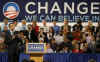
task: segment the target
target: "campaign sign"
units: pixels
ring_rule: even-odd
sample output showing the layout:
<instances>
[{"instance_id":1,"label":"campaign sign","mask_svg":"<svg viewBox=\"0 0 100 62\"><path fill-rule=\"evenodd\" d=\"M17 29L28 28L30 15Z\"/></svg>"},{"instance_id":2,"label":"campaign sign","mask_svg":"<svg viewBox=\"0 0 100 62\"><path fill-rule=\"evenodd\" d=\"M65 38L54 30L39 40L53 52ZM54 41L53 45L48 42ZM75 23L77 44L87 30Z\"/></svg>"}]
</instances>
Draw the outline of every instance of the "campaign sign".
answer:
<instances>
[{"instance_id":1,"label":"campaign sign","mask_svg":"<svg viewBox=\"0 0 100 62\"><path fill-rule=\"evenodd\" d=\"M46 52L46 48L45 43L27 43L26 46L26 53L45 53Z\"/></svg>"},{"instance_id":2,"label":"campaign sign","mask_svg":"<svg viewBox=\"0 0 100 62\"><path fill-rule=\"evenodd\" d=\"M16 18L19 14L20 10L18 5L17 4L13 2L10 2L8 3L4 6L3 11L4 16L10 19L12 19Z\"/></svg>"},{"instance_id":3,"label":"campaign sign","mask_svg":"<svg viewBox=\"0 0 100 62\"><path fill-rule=\"evenodd\" d=\"M44 18L47 22L53 22L51 21L56 20L58 22L62 22L65 20L63 19L67 19L70 22L75 22L79 19L80 19L84 22L88 22L86 21L90 20L94 22L100 21L100 0L8 0L10 1L6 0L0 0L0 22L2 22L4 18L8 18L10 22L12 20L13 22L13 19L17 19L17 21L21 22L22 19L24 19L28 22L30 22L34 20L39 21L37 22L41 22Z\"/></svg>"}]
</instances>

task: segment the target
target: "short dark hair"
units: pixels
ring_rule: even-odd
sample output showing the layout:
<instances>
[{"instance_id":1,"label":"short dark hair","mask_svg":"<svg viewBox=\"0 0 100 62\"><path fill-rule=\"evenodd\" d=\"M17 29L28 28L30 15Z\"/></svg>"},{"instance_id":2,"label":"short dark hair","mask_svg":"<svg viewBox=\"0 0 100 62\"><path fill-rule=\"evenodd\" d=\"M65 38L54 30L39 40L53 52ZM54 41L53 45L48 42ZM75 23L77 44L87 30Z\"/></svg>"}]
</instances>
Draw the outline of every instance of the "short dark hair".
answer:
<instances>
[{"instance_id":1,"label":"short dark hair","mask_svg":"<svg viewBox=\"0 0 100 62\"><path fill-rule=\"evenodd\" d=\"M83 22L81 21L83 20L78 19L77 22L78 24Z\"/></svg>"},{"instance_id":2,"label":"short dark hair","mask_svg":"<svg viewBox=\"0 0 100 62\"><path fill-rule=\"evenodd\" d=\"M12 24L14 23L10 23L9 26L9 28L11 24Z\"/></svg>"}]
</instances>

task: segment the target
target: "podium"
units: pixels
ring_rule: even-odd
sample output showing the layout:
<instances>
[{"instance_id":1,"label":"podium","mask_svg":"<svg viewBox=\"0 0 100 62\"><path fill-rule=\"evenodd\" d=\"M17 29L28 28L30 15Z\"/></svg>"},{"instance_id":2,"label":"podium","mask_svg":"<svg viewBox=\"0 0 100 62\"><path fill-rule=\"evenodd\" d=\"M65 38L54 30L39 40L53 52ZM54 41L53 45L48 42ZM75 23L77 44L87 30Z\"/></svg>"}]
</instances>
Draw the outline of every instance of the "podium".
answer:
<instances>
[{"instance_id":1,"label":"podium","mask_svg":"<svg viewBox=\"0 0 100 62\"><path fill-rule=\"evenodd\" d=\"M30 60L32 60L36 62L43 62L43 56L46 52L46 44L44 43L27 43L26 46L26 53L29 54L30 54Z\"/></svg>"}]
</instances>

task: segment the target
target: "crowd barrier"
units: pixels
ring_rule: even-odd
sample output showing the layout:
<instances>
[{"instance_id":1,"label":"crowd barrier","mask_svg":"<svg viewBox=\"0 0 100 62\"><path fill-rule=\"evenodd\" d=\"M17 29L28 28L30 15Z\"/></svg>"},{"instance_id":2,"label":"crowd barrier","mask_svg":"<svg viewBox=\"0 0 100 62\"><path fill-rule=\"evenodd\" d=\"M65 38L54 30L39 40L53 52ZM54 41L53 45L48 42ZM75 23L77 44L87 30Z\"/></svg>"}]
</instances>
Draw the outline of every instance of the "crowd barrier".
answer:
<instances>
[{"instance_id":1,"label":"crowd barrier","mask_svg":"<svg viewBox=\"0 0 100 62\"><path fill-rule=\"evenodd\" d=\"M44 61L51 62L89 62L93 61L96 62L100 62L100 54L80 54L66 53L60 53L62 54L58 53L53 53L55 54L51 53L53 54L45 54L44 57ZM0 62L8 62L8 60L7 53L0 53ZM24 59L29 60L30 55L22 53L21 53L19 58L19 62L22 62Z\"/></svg>"}]
</instances>

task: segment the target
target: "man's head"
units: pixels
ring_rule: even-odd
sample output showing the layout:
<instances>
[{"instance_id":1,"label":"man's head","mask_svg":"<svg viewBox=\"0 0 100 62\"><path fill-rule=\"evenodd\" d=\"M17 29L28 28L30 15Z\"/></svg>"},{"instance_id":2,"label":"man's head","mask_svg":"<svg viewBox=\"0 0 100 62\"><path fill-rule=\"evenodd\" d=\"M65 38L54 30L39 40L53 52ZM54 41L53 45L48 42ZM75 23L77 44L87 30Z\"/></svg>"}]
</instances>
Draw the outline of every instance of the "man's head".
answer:
<instances>
[{"instance_id":1,"label":"man's head","mask_svg":"<svg viewBox=\"0 0 100 62\"><path fill-rule=\"evenodd\" d=\"M64 51L68 51L69 50L69 46L67 44L65 45L64 45L63 49Z\"/></svg>"},{"instance_id":2,"label":"man's head","mask_svg":"<svg viewBox=\"0 0 100 62\"><path fill-rule=\"evenodd\" d=\"M56 26L56 21L53 21L53 25Z\"/></svg>"},{"instance_id":3,"label":"man's head","mask_svg":"<svg viewBox=\"0 0 100 62\"><path fill-rule=\"evenodd\" d=\"M46 25L46 20L42 20L42 23L45 27Z\"/></svg>"},{"instance_id":4,"label":"man's head","mask_svg":"<svg viewBox=\"0 0 100 62\"><path fill-rule=\"evenodd\" d=\"M81 19L77 20L77 24L79 24L79 25L83 22L80 20Z\"/></svg>"},{"instance_id":5,"label":"man's head","mask_svg":"<svg viewBox=\"0 0 100 62\"><path fill-rule=\"evenodd\" d=\"M5 18L4 20L4 24L7 25L8 23L8 19Z\"/></svg>"},{"instance_id":6,"label":"man's head","mask_svg":"<svg viewBox=\"0 0 100 62\"><path fill-rule=\"evenodd\" d=\"M33 27L37 25L37 21L34 21L33 19L32 23Z\"/></svg>"},{"instance_id":7,"label":"man's head","mask_svg":"<svg viewBox=\"0 0 100 62\"><path fill-rule=\"evenodd\" d=\"M8 27L6 26L4 26L4 31L7 31L8 29Z\"/></svg>"},{"instance_id":8,"label":"man's head","mask_svg":"<svg viewBox=\"0 0 100 62\"><path fill-rule=\"evenodd\" d=\"M64 25L68 25L68 20L66 19L64 19Z\"/></svg>"},{"instance_id":9,"label":"man's head","mask_svg":"<svg viewBox=\"0 0 100 62\"><path fill-rule=\"evenodd\" d=\"M90 26L92 25L92 21L90 19L88 22L89 27Z\"/></svg>"},{"instance_id":10,"label":"man's head","mask_svg":"<svg viewBox=\"0 0 100 62\"><path fill-rule=\"evenodd\" d=\"M50 43L47 43L46 45L47 49L51 48L50 45Z\"/></svg>"},{"instance_id":11,"label":"man's head","mask_svg":"<svg viewBox=\"0 0 100 62\"><path fill-rule=\"evenodd\" d=\"M9 24L9 29L12 30L16 29L15 28L15 25L12 23Z\"/></svg>"},{"instance_id":12,"label":"man's head","mask_svg":"<svg viewBox=\"0 0 100 62\"><path fill-rule=\"evenodd\" d=\"M13 23L16 27L18 23L17 20L14 20Z\"/></svg>"},{"instance_id":13,"label":"man's head","mask_svg":"<svg viewBox=\"0 0 100 62\"><path fill-rule=\"evenodd\" d=\"M23 39L25 38L24 32L22 31L20 31L20 38Z\"/></svg>"},{"instance_id":14,"label":"man's head","mask_svg":"<svg viewBox=\"0 0 100 62\"><path fill-rule=\"evenodd\" d=\"M33 25L29 24L26 26L29 28L27 29L31 31L32 30L32 26Z\"/></svg>"},{"instance_id":15,"label":"man's head","mask_svg":"<svg viewBox=\"0 0 100 62\"><path fill-rule=\"evenodd\" d=\"M21 24L22 23L24 25L26 25L26 20L22 20Z\"/></svg>"}]
</instances>

